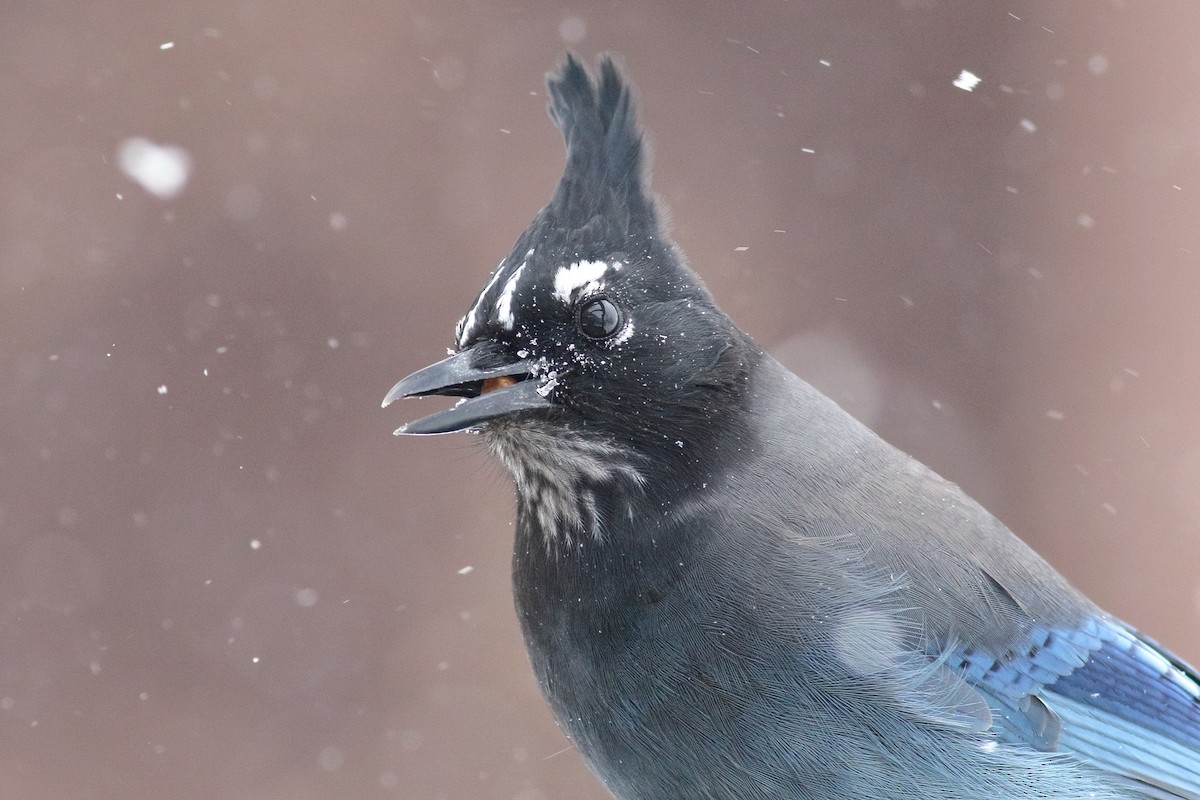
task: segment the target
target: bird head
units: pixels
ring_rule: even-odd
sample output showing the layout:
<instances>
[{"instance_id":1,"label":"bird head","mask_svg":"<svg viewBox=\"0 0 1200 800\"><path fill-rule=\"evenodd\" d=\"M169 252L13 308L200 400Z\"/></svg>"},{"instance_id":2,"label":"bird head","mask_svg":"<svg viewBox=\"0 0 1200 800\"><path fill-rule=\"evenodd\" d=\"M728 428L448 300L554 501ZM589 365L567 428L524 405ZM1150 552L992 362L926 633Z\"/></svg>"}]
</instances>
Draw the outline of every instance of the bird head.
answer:
<instances>
[{"instance_id":1,"label":"bird head","mask_svg":"<svg viewBox=\"0 0 1200 800\"><path fill-rule=\"evenodd\" d=\"M720 417L723 431L733 426L729 412L740 402L751 357L758 350L714 304L711 296L662 229L649 184L645 143L636 118L631 87L610 57L601 58L596 79L571 55L561 69L548 76L549 114L566 141L566 166L553 196L501 262L457 327L451 356L397 382L384 400L385 406L401 396L448 395L462 398L456 406L400 427L397 434L436 434L470 429L482 431L517 479L519 493L544 505L551 483L578 493L581 484L625 483L641 487L649 474L701 474L698 456L716 433L712 421ZM569 527L570 520L547 518L547 524Z\"/></svg>"}]
</instances>

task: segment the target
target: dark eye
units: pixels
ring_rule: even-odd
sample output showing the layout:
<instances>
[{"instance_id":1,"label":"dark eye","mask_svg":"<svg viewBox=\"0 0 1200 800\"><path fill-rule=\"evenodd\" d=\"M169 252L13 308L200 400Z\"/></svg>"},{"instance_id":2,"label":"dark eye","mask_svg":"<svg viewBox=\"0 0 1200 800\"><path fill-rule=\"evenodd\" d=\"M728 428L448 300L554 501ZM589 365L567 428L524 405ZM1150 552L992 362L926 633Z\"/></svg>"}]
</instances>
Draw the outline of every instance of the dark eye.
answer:
<instances>
[{"instance_id":1,"label":"dark eye","mask_svg":"<svg viewBox=\"0 0 1200 800\"><path fill-rule=\"evenodd\" d=\"M620 329L621 315L616 305L604 296L589 300L580 306L578 323L581 331L591 339L600 340L613 336Z\"/></svg>"}]
</instances>

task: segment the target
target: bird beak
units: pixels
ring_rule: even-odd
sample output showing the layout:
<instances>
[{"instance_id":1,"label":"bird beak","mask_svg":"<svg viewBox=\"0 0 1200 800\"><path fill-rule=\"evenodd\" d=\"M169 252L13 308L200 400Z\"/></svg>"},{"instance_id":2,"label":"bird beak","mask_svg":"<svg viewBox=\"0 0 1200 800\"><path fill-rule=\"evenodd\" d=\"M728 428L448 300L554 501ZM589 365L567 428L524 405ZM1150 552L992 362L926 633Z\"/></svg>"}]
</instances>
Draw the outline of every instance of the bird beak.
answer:
<instances>
[{"instance_id":1,"label":"bird beak","mask_svg":"<svg viewBox=\"0 0 1200 800\"><path fill-rule=\"evenodd\" d=\"M381 406L386 407L398 398L433 395L457 396L463 398L451 408L403 425L395 431L396 435L408 434L417 435L449 433L474 427L484 422L521 411L551 407L550 403L539 391L539 381L530 378L531 363L523 360L497 365L476 366L474 362L481 356L477 348L470 348L415 372L398 382L385 396Z\"/></svg>"}]
</instances>

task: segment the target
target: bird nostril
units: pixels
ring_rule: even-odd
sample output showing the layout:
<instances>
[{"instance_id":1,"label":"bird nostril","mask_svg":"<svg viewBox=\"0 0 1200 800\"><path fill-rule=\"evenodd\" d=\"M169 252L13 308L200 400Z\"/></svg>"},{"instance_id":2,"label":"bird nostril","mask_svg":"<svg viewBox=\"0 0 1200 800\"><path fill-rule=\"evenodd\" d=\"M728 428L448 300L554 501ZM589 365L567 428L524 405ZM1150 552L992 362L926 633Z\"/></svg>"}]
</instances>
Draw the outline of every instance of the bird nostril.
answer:
<instances>
[{"instance_id":1,"label":"bird nostril","mask_svg":"<svg viewBox=\"0 0 1200 800\"><path fill-rule=\"evenodd\" d=\"M493 391L511 386L518 382L516 378L512 376L502 376L498 377L485 379L482 383L480 394L482 395Z\"/></svg>"}]
</instances>

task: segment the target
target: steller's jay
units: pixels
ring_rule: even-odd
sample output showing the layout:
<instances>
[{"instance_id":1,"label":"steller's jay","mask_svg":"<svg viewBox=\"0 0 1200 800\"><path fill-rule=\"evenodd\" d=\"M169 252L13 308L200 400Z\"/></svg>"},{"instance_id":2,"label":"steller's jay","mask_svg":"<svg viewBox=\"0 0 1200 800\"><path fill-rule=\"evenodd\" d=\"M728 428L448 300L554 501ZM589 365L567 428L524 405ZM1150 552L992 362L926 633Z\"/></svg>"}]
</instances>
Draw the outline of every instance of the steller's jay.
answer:
<instances>
[{"instance_id":1,"label":"steller's jay","mask_svg":"<svg viewBox=\"0 0 1200 800\"><path fill-rule=\"evenodd\" d=\"M459 405L400 428L413 435L476 429L513 474L518 498L514 570L516 603L534 670L559 722L604 784L621 800L917 800L1031 800L1035 798L1200 798L1200 682L1194 669L1098 608L959 488L886 443L763 351L722 312L663 231L650 190L630 86L608 57L601 60L596 79L571 56L548 80L551 116L566 140L567 167L551 200L517 241L458 326L453 355L398 382L383 402L412 395L458 395Z\"/></svg>"}]
</instances>

